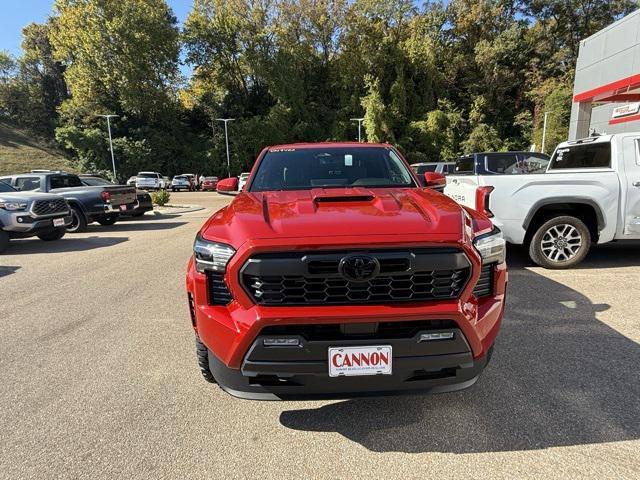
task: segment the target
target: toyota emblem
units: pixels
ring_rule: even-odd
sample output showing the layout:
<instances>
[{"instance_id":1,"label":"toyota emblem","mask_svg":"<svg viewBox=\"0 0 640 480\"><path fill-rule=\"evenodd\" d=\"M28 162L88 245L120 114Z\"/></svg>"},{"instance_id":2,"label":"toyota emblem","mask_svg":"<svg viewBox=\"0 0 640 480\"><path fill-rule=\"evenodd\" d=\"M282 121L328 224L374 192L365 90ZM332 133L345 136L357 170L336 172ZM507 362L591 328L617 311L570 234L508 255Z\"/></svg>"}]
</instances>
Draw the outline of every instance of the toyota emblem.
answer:
<instances>
[{"instance_id":1,"label":"toyota emblem","mask_svg":"<svg viewBox=\"0 0 640 480\"><path fill-rule=\"evenodd\" d=\"M377 276L380 270L380 262L374 257L363 254L352 254L341 259L339 266L339 273L347 280L353 282L365 282Z\"/></svg>"}]
</instances>

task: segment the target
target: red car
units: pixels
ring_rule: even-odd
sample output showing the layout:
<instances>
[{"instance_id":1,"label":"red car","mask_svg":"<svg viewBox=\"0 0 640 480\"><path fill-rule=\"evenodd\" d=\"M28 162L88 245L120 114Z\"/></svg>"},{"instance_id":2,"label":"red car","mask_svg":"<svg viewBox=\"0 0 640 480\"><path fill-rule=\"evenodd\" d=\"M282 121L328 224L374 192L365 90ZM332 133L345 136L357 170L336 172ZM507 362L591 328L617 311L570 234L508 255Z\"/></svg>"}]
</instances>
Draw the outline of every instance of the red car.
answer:
<instances>
[{"instance_id":1,"label":"red car","mask_svg":"<svg viewBox=\"0 0 640 480\"><path fill-rule=\"evenodd\" d=\"M386 144L323 143L274 146L261 151L245 190L204 224L194 242L194 253L189 262L186 284L199 364L203 376L237 397L256 399L333 398L400 393L418 390L433 392L459 390L473 385L490 358L503 315L507 277L504 239L486 216L465 208L430 188L442 183L442 174L425 173L424 188L396 148ZM237 177L219 181L218 191L236 191Z\"/></svg>"},{"instance_id":2,"label":"red car","mask_svg":"<svg viewBox=\"0 0 640 480\"><path fill-rule=\"evenodd\" d=\"M201 185L201 190L204 191L215 191L217 188L218 181L218 177L205 177Z\"/></svg>"}]
</instances>

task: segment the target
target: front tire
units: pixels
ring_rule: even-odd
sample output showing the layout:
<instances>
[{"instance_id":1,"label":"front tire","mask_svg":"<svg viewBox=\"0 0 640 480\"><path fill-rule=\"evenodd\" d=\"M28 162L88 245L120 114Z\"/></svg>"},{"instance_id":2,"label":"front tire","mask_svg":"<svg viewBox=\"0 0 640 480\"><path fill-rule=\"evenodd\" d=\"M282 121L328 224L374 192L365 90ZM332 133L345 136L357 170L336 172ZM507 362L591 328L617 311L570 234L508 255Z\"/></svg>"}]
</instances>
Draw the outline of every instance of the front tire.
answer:
<instances>
[{"instance_id":1,"label":"front tire","mask_svg":"<svg viewBox=\"0 0 640 480\"><path fill-rule=\"evenodd\" d=\"M57 228L51 231L37 235L39 239L45 241L55 241L61 239L66 233L66 229L64 228Z\"/></svg>"},{"instance_id":2,"label":"front tire","mask_svg":"<svg viewBox=\"0 0 640 480\"><path fill-rule=\"evenodd\" d=\"M210 370L209 365L208 355L209 353L207 348L201 341L197 335L195 339L196 345L196 352L198 365L200 369L202 375L205 380L210 383L217 383L213 375Z\"/></svg>"},{"instance_id":3,"label":"front tire","mask_svg":"<svg viewBox=\"0 0 640 480\"><path fill-rule=\"evenodd\" d=\"M87 227L87 222L86 218L80 208L76 206L71 206L71 212L72 220L70 225L66 227L66 231L70 233L80 233L86 231Z\"/></svg>"},{"instance_id":4,"label":"front tire","mask_svg":"<svg viewBox=\"0 0 640 480\"><path fill-rule=\"evenodd\" d=\"M529 247L529 255L533 262L542 267L549 269L564 269L571 268L580 263L586 257L591 245L591 233L583 221L573 216L564 215L552 218L541 225L532 237Z\"/></svg>"},{"instance_id":5,"label":"front tire","mask_svg":"<svg viewBox=\"0 0 640 480\"><path fill-rule=\"evenodd\" d=\"M109 216L103 217L96 220L100 225L105 226L110 226L116 223L118 219L118 215L111 215Z\"/></svg>"}]
</instances>

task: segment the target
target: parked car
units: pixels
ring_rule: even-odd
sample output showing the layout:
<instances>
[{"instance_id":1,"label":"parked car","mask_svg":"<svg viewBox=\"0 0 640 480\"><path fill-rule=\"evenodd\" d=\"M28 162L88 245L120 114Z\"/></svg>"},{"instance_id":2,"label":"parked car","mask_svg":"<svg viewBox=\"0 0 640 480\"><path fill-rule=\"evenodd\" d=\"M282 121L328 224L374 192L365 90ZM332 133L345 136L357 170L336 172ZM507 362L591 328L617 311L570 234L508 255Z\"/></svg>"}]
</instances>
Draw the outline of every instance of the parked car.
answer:
<instances>
[{"instance_id":1,"label":"parked car","mask_svg":"<svg viewBox=\"0 0 640 480\"><path fill-rule=\"evenodd\" d=\"M446 175L453 172L455 168L455 162L423 162L421 163L417 163L411 164L411 168L416 174L420 178L427 172L433 172L440 173Z\"/></svg>"},{"instance_id":2,"label":"parked car","mask_svg":"<svg viewBox=\"0 0 640 480\"><path fill-rule=\"evenodd\" d=\"M191 180L188 176L184 175L177 175L173 177L171 184L171 188L173 192L180 190L185 190L189 191L193 190L193 186Z\"/></svg>"},{"instance_id":3,"label":"parked car","mask_svg":"<svg viewBox=\"0 0 640 480\"><path fill-rule=\"evenodd\" d=\"M136 189L137 203L135 207L129 210L126 210L120 213L121 216L126 216L139 217L143 215L147 212L153 210L153 203L150 194L144 190ZM113 183L97 175L88 175L82 174L78 176L81 178L83 184L88 186L113 185Z\"/></svg>"},{"instance_id":4,"label":"parked car","mask_svg":"<svg viewBox=\"0 0 640 480\"><path fill-rule=\"evenodd\" d=\"M527 174L545 173L550 159L548 155L535 152L514 151L512 152L485 152L466 155L456 159L454 170L448 174L465 175L504 175Z\"/></svg>"},{"instance_id":5,"label":"parked car","mask_svg":"<svg viewBox=\"0 0 640 480\"><path fill-rule=\"evenodd\" d=\"M201 189L204 191L216 191L217 187L218 179L219 181L218 177L205 177L203 183L202 181Z\"/></svg>"},{"instance_id":6,"label":"parked car","mask_svg":"<svg viewBox=\"0 0 640 480\"><path fill-rule=\"evenodd\" d=\"M137 177L136 176L132 176L127 180L126 185L130 186L134 186L136 185L136 181Z\"/></svg>"},{"instance_id":7,"label":"parked car","mask_svg":"<svg viewBox=\"0 0 640 480\"><path fill-rule=\"evenodd\" d=\"M640 132L596 137L561 143L555 150L545 174L503 175L455 175L447 177L446 194L464 205L474 208L492 217L494 224L500 228L509 243L527 245L531 259L537 264L546 268L570 268L581 262L587 254L591 245L626 239L640 239Z\"/></svg>"},{"instance_id":8,"label":"parked car","mask_svg":"<svg viewBox=\"0 0 640 480\"><path fill-rule=\"evenodd\" d=\"M40 173L30 173L7 176L0 178L4 181L20 191L35 191L58 194L65 198L70 205L72 218L71 224L67 226L67 231L75 233L85 231L88 223L97 222L104 226L115 224L120 213L128 211L137 206L135 191L134 187L112 185L98 186L85 186L78 175L60 171L40 171Z\"/></svg>"},{"instance_id":9,"label":"parked car","mask_svg":"<svg viewBox=\"0 0 640 480\"><path fill-rule=\"evenodd\" d=\"M251 399L298 398L305 396L340 397L368 394L377 395L418 390L437 392L457 390L471 386L489 361L504 309L506 272L504 240L488 218L428 188L421 188L415 175L393 145L349 143L289 144L265 149L258 157L251 182L231 203L208 219L197 235L187 274L188 302L195 331L198 363L205 379L217 383L232 395ZM220 190L236 190L239 179L232 178L219 181Z\"/></svg>"},{"instance_id":10,"label":"parked car","mask_svg":"<svg viewBox=\"0 0 640 480\"><path fill-rule=\"evenodd\" d=\"M240 177L239 175L238 191L242 191L250 175L250 173L244 172L246 173L241 173Z\"/></svg>"},{"instance_id":11,"label":"parked car","mask_svg":"<svg viewBox=\"0 0 640 480\"><path fill-rule=\"evenodd\" d=\"M0 181L0 254L8 247L11 238L18 238L37 237L45 241L54 241L63 237L66 232L65 227L71 223L71 213L69 205L64 198L58 195L34 192L19 192L4 181Z\"/></svg>"},{"instance_id":12,"label":"parked car","mask_svg":"<svg viewBox=\"0 0 640 480\"><path fill-rule=\"evenodd\" d=\"M157 190L166 189L168 184L165 182L165 178L160 173L156 172L138 172L136 179L136 188L147 190Z\"/></svg>"},{"instance_id":13,"label":"parked car","mask_svg":"<svg viewBox=\"0 0 640 480\"><path fill-rule=\"evenodd\" d=\"M187 174L182 174L182 176L187 177L190 183L192 191L193 190L194 191L198 189L198 184L196 175L191 173L185 173Z\"/></svg>"}]
</instances>

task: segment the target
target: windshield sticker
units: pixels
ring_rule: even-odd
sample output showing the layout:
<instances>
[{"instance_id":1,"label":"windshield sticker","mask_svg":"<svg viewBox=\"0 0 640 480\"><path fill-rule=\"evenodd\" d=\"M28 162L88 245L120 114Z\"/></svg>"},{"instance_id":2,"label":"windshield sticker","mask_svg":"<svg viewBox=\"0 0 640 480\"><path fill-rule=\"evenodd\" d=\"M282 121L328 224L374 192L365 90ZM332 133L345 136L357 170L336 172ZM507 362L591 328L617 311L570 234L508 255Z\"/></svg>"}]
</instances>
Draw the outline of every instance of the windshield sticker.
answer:
<instances>
[{"instance_id":1,"label":"windshield sticker","mask_svg":"<svg viewBox=\"0 0 640 480\"><path fill-rule=\"evenodd\" d=\"M353 166L353 156L350 154L345 154L345 166Z\"/></svg>"},{"instance_id":2,"label":"windshield sticker","mask_svg":"<svg viewBox=\"0 0 640 480\"><path fill-rule=\"evenodd\" d=\"M297 150L293 148L278 148L276 149L272 149L268 150L272 153L285 152L293 152Z\"/></svg>"}]
</instances>

